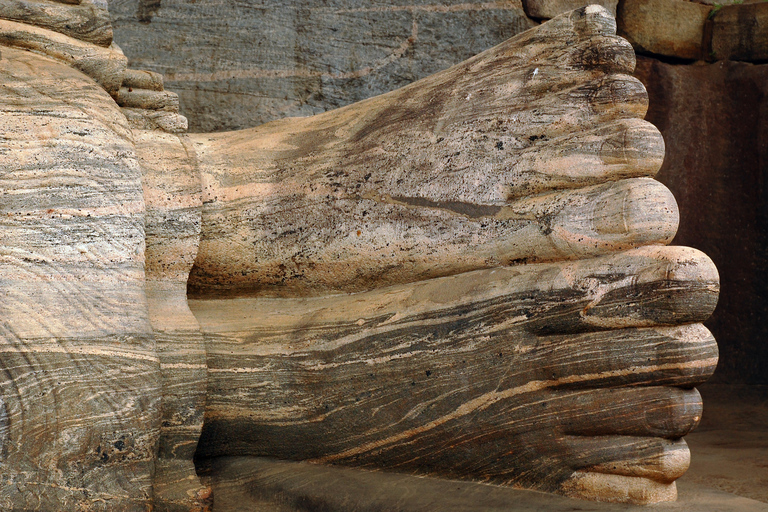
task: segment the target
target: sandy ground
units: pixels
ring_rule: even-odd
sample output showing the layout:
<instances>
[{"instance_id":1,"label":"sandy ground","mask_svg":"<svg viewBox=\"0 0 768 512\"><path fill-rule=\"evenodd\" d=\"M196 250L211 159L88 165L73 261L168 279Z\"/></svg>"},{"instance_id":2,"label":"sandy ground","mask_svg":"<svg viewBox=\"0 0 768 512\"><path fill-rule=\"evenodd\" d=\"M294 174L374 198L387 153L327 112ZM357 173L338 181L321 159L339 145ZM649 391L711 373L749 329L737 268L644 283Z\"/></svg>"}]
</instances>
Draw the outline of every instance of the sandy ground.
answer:
<instances>
[{"instance_id":1,"label":"sandy ground","mask_svg":"<svg viewBox=\"0 0 768 512\"><path fill-rule=\"evenodd\" d=\"M679 481L679 489L703 487L723 491L768 504L768 387L745 387L705 386L701 390L704 401L704 413L698 429L686 437L692 453L691 468Z\"/></svg>"}]
</instances>

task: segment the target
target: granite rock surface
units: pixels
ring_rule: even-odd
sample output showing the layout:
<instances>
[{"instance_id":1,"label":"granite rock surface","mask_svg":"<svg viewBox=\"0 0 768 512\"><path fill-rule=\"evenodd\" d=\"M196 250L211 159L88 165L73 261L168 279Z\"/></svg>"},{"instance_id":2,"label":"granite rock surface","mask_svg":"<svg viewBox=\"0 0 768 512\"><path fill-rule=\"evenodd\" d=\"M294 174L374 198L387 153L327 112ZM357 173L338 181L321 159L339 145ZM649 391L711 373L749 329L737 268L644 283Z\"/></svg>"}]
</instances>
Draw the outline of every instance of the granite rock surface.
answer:
<instances>
[{"instance_id":1,"label":"granite rock surface","mask_svg":"<svg viewBox=\"0 0 768 512\"><path fill-rule=\"evenodd\" d=\"M149 2L142 0L112 0L109 7L118 41L127 51L132 67L157 71L165 75L167 88L179 94L182 110L190 120L191 130L204 132L253 127L286 116L311 115L348 104L395 89L446 68L491 47L537 24L526 16L520 0L472 3L456 0L429 2L424 0L365 3L349 0L321 3L310 0L291 2L249 0L244 2L172 0Z\"/></svg>"},{"instance_id":2,"label":"granite rock surface","mask_svg":"<svg viewBox=\"0 0 768 512\"><path fill-rule=\"evenodd\" d=\"M681 439L701 417L701 400L693 387L711 375L718 357L714 339L701 324L717 303L718 272L702 252L668 246L677 228L678 208L667 188L652 179L662 162L663 142L656 128L642 120L648 106L644 87L632 76L635 56L607 10L593 5L560 16L534 28L465 62L399 90L309 119L288 119L237 133L187 136L177 99L152 72L130 71L119 48L77 30L70 34L32 8L29 22L0 20L3 197L1 338L3 369L0 430L6 476L0 484L0 505L9 510L203 510L210 507L210 489L196 476L192 455L225 456L244 453L493 481L591 499L648 503L675 499L675 481L688 467L688 448ZM440 16L522 12L520 3L405 5L373 10L334 6L333 15L377 14L382 21L371 35L409 25L411 34L381 67L400 60L429 28L445 33ZM143 25L161 18L163 5L143 1L135 13ZM283 226L301 222L293 232L281 230L265 253L263 226ZM310 271L274 281L290 264ZM189 283L198 295L191 311L186 298ZM88 3L51 3L67 12ZM313 45L339 42L314 34ZM275 290L288 290L285 298L264 297Z\"/></svg>"}]
</instances>

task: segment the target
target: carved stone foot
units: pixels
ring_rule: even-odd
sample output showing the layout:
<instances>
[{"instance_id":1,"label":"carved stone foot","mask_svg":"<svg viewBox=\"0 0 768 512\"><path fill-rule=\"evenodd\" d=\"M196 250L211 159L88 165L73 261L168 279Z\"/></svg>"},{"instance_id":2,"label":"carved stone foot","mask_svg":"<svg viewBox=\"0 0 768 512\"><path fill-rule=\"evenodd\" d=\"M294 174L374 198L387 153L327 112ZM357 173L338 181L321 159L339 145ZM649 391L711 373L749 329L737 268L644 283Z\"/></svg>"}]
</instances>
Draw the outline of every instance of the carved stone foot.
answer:
<instances>
[{"instance_id":1,"label":"carved stone foot","mask_svg":"<svg viewBox=\"0 0 768 512\"><path fill-rule=\"evenodd\" d=\"M698 424L701 413L700 395L691 387L709 378L717 362L717 345L700 322L711 314L717 300L718 276L710 260L696 250L677 247L646 247L580 262L543 264L484 270L358 294L300 300L256 298L190 301L192 309L208 336L209 388L205 425L197 455L207 456L247 454L438 475L507 484L591 499L648 503L675 499L674 480L687 469L689 454L682 437Z\"/></svg>"},{"instance_id":2,"label":"carved stone foot","mask_svg":"<svg viewBox=\"0 0 768 512\"><path fill-rule=\"evenodd\" d=\"M709 259L692 249L658 246L672 241L678 222L676 204L667 189L650 178L662 164L664 144L657 130L643 121L647 99L642 84L627 75L635 67L633 49L615 34L615 22L602 7L587 7L557 18L457 66L398 91L309 119L288 119L243 132L191 136L202 173L204 202L200 249L190 277L190 289L198 295L191 305L206 337L210 383L199 456L256 455L482 480L600 500L648 503L675 499L674 480L688 468L688 450L681 438L696 425L702 412L694 385L708 378L717 363L717 345L701 323L717 303L718 276ZM270 298L266 295L324 295L316 298Z\"/></svg>"},{"instance_id":3,"label":"carved stone foot","mask_svg":"<svg viewBox=\"0 0 768 512\"><path fill-rule=\"evenodd\" d=\"M663 161L664 143L657 129L643 121L648 99L642 84L628 75L636 63L631 45L615 35L615 22L605 9L595 6L571 12L522 34L459 65L391 93L310 118L283 119L251 130L192 136L202 172L204 201L202 242L189 285L194 293L238 292L292 295L333 291L357 291L503 264L584 258L646 244L670 242L677 228L676 203L665 187L646 177L654 175Z\"/></svg>"},{"instance_id":4,"label":"carved stone foot","mask_svg":"<svg viewBox=\"0 0 768 512\"><path fill-rule=\"evenodd\" d=\"M615 35L615 23L604 9L590 6L557 18L451 69L392 93L313 118L289 119L238 133L185 136L138 130L151 127L183 128L180 116L136 113L166 93L133 91L125 57L105 38L77 40L67 19L97 3L83 2L84 7L45 8L0 22L0 115L2 187L0 206L0 467L0 508L11 510L169 510L210 508L209 489L194 476L191 460L205 410L200 456L251 454L482 480L605 500L651 502L674 498L674 480L687 466L687 450L680 438L697 423L701 404L692 386L707 378L716 364L716 346L701 322L712 312L717 296L717 274L707 258L691 249L667 247L679 221L673 197L651 177L661 164L664 144L655 128L642 121L647 99L641 84L627 75L635 65L631 47ZM195 261L188 288L199 295L191 315L186 303L187 273Z\"/></svg>"}]
</instances>

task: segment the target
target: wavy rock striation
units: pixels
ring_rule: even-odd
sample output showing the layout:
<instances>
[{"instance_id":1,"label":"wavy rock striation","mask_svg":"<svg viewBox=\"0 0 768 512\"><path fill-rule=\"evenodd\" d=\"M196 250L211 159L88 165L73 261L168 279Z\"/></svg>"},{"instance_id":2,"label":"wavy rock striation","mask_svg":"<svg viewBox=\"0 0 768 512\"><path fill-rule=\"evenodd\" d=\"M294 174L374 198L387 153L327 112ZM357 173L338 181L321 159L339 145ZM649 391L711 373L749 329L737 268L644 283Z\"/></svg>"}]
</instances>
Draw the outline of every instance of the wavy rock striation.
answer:
<instances>
[{"instance_id":1,"label":"wavy rock striation","mask_svg":"<svg viewBox=\"0 0 768 512\"><path fill-rule=\"evenodd\" d=\"M667 247L678 227L677 205L667 189L652 179L663 158L663 140L645 121L646 90L631 74L636 60L608 11L596 5L565 13L453 68L389 94L312 118L283 120L239 133L187 135L175 94L165 91L160 75L127 69L125 56L105 37L102 2L7 1L0 20L0 181L0 398L0 441L3 471L0 505L4 510L172 511L211 509L210 489L196 476L192 458L249 454L478 480L601 500L646 503L675 499L674 480L686 470L689 454L682 437L698 423L702 406L694 387L714 371L718 349L702 322L715 307L720 279L709 258L691 248ZM74 23L90 11L92 23Z\"/></svg>"}]
</instances>

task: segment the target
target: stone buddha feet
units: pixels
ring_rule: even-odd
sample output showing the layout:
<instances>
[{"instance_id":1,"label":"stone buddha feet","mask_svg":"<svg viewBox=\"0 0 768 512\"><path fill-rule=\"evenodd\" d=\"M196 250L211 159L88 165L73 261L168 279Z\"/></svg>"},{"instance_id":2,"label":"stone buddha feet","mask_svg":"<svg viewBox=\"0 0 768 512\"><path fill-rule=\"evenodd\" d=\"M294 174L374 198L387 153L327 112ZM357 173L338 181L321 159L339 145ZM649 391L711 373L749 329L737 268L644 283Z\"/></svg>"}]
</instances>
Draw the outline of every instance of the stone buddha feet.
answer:
<instances>
[{"instance_id":1,"label":"stone buddha feet","mask_svg":"<svg viewBox=\"0 0 768 512\"><path fill-rule=\"evenodd\" d=\"M191 301L191 307L207 336L209 382L204 430L198 450L200 456L248 454L487 481L593 499L642 503L671 500L676 497L674 480L686 471L690 453L681 437L695 427L701 415L701 400L693 386L709 378L717 363L717 346L708 331L698 323L710 315L717 301L717 273L708 258L693 249L653 246L571 263L544 263L471 272L357 294L305 299L236 298Z\"/></svg>"},{"instance_id":2,"label":"stone buddha feet","mask_svg":"<svg viewBox=\"0 0 768 512\"><path fill-rule=\"evenodd\" d=\"M717 303L718 275L708 257L692 249L668 246L678 225L676 203L666 188L651 178L663 161L663 141L655 128L643 121L647 100L642 84L630 77L635 56L606 10L593 5L558 17L448 70L388 94L311 118L283 120L232 133L178 135L184 124L156 77L129 71L105 28L82 38L66 16L102 10L101 4L84 0L73 7L58 5L54 22L37 3L31 19L0 20L3 190L0 206L0 329L2 478L0 504L5 510L202 510L212 503L192 467L192 456L257 455L484 481L592 499L646 503L675 499L674 481L689 464L683 436L700 420L701 401L693 386L707 379L717 365L717 345L702 324Z\"/></svg>"},{"instance_id":3,"label":"stone buddha feet","mask_svg":"<svg viewBox=\"0 0 768 512\"><path fill-rule=\"evenodd\" d=\"M690 454L681 438L699 422L702 404L693 386L709 378L717 362L716 342L700 323L710 315L717 301L718 275L708 257L689 248L665 247L677 232L677 205L666 187L651 179L662 163L665 146L657 129L643 121L647 100L643 86L631 76L635 55L605 10L592 6L552 20L455 67L388 94L310 118L280 120L251 130L191 136L203 177L203 228L200 249L190 277L191 306L207 338L209 385L199 456L247 454L480 480L600 500L648 503L676 499L674 480L686 471Z\"/></svg>"}]
</instances>

